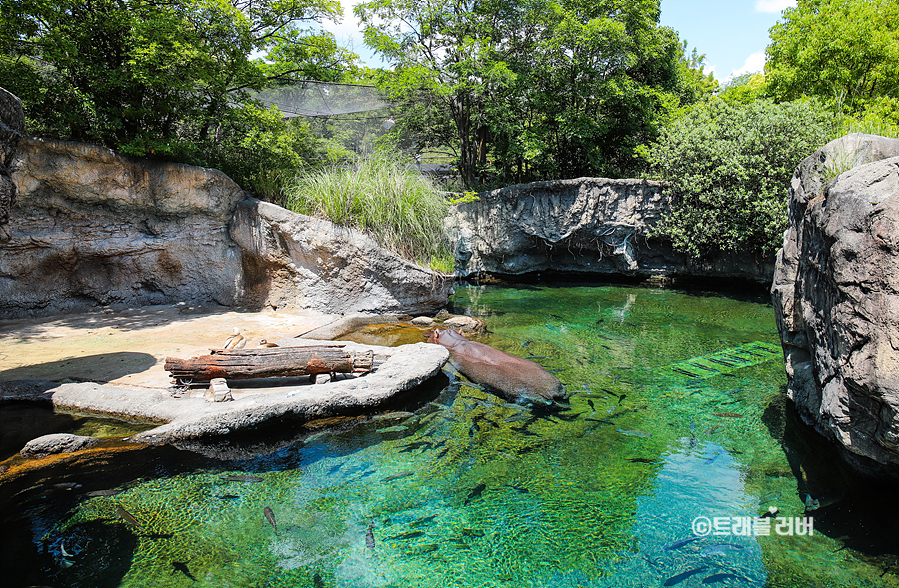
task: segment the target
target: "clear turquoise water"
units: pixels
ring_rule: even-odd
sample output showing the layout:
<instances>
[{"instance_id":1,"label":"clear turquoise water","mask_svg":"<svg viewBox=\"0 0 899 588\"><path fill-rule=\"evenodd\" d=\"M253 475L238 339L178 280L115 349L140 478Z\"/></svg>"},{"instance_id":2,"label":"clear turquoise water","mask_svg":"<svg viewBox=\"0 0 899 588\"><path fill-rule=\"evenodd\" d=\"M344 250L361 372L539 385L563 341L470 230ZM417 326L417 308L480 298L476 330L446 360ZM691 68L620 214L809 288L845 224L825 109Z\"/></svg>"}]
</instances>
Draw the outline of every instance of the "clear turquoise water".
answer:
<instances>
[{"instance_id":1,"label":"clear turquoise water","mask_svg":"<svg viewBox=\"0 0 899 588\"><path fill-rule=\"evenodd\" d=\"M795 424L784 396L785 378L771 306L766 301L633 287L461 287L453 299L454 311L484 318L491 332L481 340L505 351L532 358L557 374L572 396L558 412L533 412L466 383L447 367L451 383L435 398L338 430L323 430L271 453L137 478L116 495L87 498L65 515L35 517L31 535L44 552L42 576L52 586L544 587L671 586L895 586L896 582L894 535L895 506L876 508L877 499L895 501L893 488L859 490L825 447ZM809 513L815 524L814 536L720 534L689 541L695 517L757 517L773 506L787 519L805 516L806 495L836 502ZM143 523L143 530L128 526L115 512L121 506ZM227 481L222 475L250 473L262 481ZM275 514L277 530L264 517L265 506Z\"/></svg>"}]
</instances>

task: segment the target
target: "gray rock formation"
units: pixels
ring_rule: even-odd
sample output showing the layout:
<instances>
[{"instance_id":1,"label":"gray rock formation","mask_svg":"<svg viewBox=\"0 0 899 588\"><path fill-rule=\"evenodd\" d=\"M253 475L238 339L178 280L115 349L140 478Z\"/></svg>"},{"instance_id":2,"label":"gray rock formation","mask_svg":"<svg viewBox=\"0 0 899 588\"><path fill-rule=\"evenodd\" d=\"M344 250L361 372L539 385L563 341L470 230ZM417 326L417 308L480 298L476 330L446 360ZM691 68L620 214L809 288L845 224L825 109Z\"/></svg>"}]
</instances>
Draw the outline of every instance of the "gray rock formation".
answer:
<instances>
[{"instance_id":1,"label":"gray rock formation","mask_svg":"<svg viewBox=\"0 0 899 588\"><path fill-rule=\"evenodd\" d=\"M660 182L632 179L579 178L517 185L482 194L477 201L456 205L447 221L447 227L456 246L457 272L464 276L482 273L513 275L550 271L637 276L679 276L737 277L768 283L773 267L758 260L726 255L711 260L694 260L674 251L667 239L648 236L659 222L670 205Z\"/></svg>"},{"instance_id":2,"label":"gray rock formation","mask_svg":"<svg viewBox=\"0 0 899 588\"><path fill-rule=\"evenodd\" d=\"M794 175L790 190L790 225L784 236L784 247L779 253L771 292L785 355L789 393L803 419L847 449L853 464L867 470L876 464L853 456L864 456L882 464L899 465L899 140L856 134L833 141L801 163Z\"/></svg>"},{"instance_id":3,"label":"gray rock formation","mask_svg":"<svg viewBox=\"0 0 899 588\"><path fill-rule=\"evenodd\" d=\"M403 312L414 314L431 312L445 305L452 288L452 276L439 274L406 261L382 248L368 235L316 218L295 214L275 205L248 198L239 205L231 222L230 235L245 253L244 267L247 280L243 298L252 304L277 306L294 305L304 308L342 314Z\"/></svg>"},{"instance_id":4,"label":"gray rock formation","mask_svg":"<svg viewBox=\"0 0 899 588\"><path fill-rule=\"evenodd\" d=\"M25 118L19 99L0 87L0 242L8 241L10 236L6 226L9 221L9 211L16 199L16 185L9 176L9 168L21 137L25 128Z\"/></svg>"},{"instance_id":5,"label":"gray rock formation","mask_svg":"<svg viewBox=\"0 0 899 588\"><path fill-rule=\"evenodd\" d=\"M10 240L0 244L0 318L57 314L110 305L140 306L186 302L194 304L216 303L227 306L304 308L334 313L395 311L424 314L446 304L453 279L400 260L363 234L254 200L220 171L120 156L102 147L71 142L23 139L15 156L12 176L19 194L10 226Z\"/></svg>"},{"instance_id":6,"label":"gray rock formation","mask_svg":"<svg viewBox=\"0 0 899 588\"><path fill-rule=\"evenodd\" d=\"M59 434L48 434L32 440L27 443L20 453L23 457L36 457L61 453L67 453L89 448L99 443L98 439L92 437L61 433Z\"/></svg>"}]
</instances>

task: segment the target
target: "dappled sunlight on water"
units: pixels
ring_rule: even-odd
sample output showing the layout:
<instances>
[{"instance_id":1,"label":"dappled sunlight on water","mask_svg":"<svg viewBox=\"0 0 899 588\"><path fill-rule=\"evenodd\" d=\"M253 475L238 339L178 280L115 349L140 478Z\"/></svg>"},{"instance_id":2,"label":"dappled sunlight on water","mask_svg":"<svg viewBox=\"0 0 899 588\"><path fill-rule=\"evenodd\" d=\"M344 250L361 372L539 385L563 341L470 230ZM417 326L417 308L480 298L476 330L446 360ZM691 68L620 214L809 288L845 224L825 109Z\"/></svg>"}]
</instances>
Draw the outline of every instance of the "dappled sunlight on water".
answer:
<instances>
[{"instance_id":1,"label":"dappled sunlight on water","mask_svg":"<svg viewBox=\"0 0 899 588\"><path fill-rule=\"evenodd\" d=\"M785 379L771 308L764 300L739 300L721 296L611 286L538 288L462 287L454 297L454 311L484 318L491 332L479 340L544 365L566 384L570 398L554 411L514 404L464 380L447 365L450 384L436 397L339 429L323 430L271 453L228 461L209 459L207 465L137 479L116 495L85 497L74 511L35 517L31 539L43 551L40 580L54 586L276 586L517 587L898 585L889 564L897 554L882 547L894 529L858 525L875 517L862 503L882 496L859 493L840 473L835 459L822 466L815 443L797 429L783 395ZM732 528L698 538L692 525L697 516L725 522L759 517L773 507L781 518L804 518L808 494L834 502L811 513L817 529L813 536L740 534ZM131 513L143 528L125 522L119 508ZM264 515L265 506L273 513L275 526ZM894 515L892 505L880 515Z\"/></svg>"}]
</instances>

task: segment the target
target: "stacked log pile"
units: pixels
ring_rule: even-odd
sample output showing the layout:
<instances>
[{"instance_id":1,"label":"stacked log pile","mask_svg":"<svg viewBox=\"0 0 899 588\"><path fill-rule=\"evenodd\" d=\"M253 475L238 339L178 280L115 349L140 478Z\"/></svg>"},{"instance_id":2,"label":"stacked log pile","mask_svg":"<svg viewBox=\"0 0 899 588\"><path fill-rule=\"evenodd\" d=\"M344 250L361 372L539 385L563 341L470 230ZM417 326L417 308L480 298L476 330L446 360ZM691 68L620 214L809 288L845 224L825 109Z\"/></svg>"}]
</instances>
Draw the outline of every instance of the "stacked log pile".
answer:
<instances>
[{"instance_id":1,"label":"stacked log pile","mask_svg":"<svg viewBox=\"0 0 899 588\"><path fill-rule=\"evenodd\" d=\"M373 352L369 350L360 352L344 350L344 344L327 344L306 346L232 350L213 349L210 354L188 359L167 358L164 367L178 383L203 382L214 378L239 379L299 376L306 375L345 373L363 373L371 371L374 363Z\"/></svg>"}]
</instances>

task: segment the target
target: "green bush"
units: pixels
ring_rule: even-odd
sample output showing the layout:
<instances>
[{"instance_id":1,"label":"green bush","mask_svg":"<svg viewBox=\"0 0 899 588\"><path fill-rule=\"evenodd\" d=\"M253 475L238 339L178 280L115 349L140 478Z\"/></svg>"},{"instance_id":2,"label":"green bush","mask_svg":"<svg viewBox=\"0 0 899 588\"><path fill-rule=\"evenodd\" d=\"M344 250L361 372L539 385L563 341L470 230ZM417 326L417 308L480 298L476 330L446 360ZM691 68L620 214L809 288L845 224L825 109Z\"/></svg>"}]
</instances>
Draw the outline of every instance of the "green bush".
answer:
<instances>
[{"instance_id":1,"label":"green bush","mask_svg":"<svg viewBox=\"0 0 899 588\"><path fill-rule=\"evenodd\" d=\"M448 209L447 201L428 179L399 161L381 152L359 159L354 167L336 167L297 178L287 189L286 207L298 213L325 218L337 224L362 230L370 234L385 248L408 260L444 271L451 270L451 254L443 225Z\"/></svg>"},{"instance_id":2,"label":"green bush","mask_svg":"<svg viewBox=\"0 0 899 588\"><path fill-rule=\"evenodd\" d=\"M673 197L673 207L656 233L669 235L676 249L696 257L715 252L741 252L769 257L782 245L782 235L787 225L787 193L794 168L806 157L828 141L833 132L834 118L826 108L812 99L776 104L767 99L744 103L714 99L695 106L665 127L657 141L639 149L654 176L669 183L668 193Z\"/></svg>"}]
</instances>

